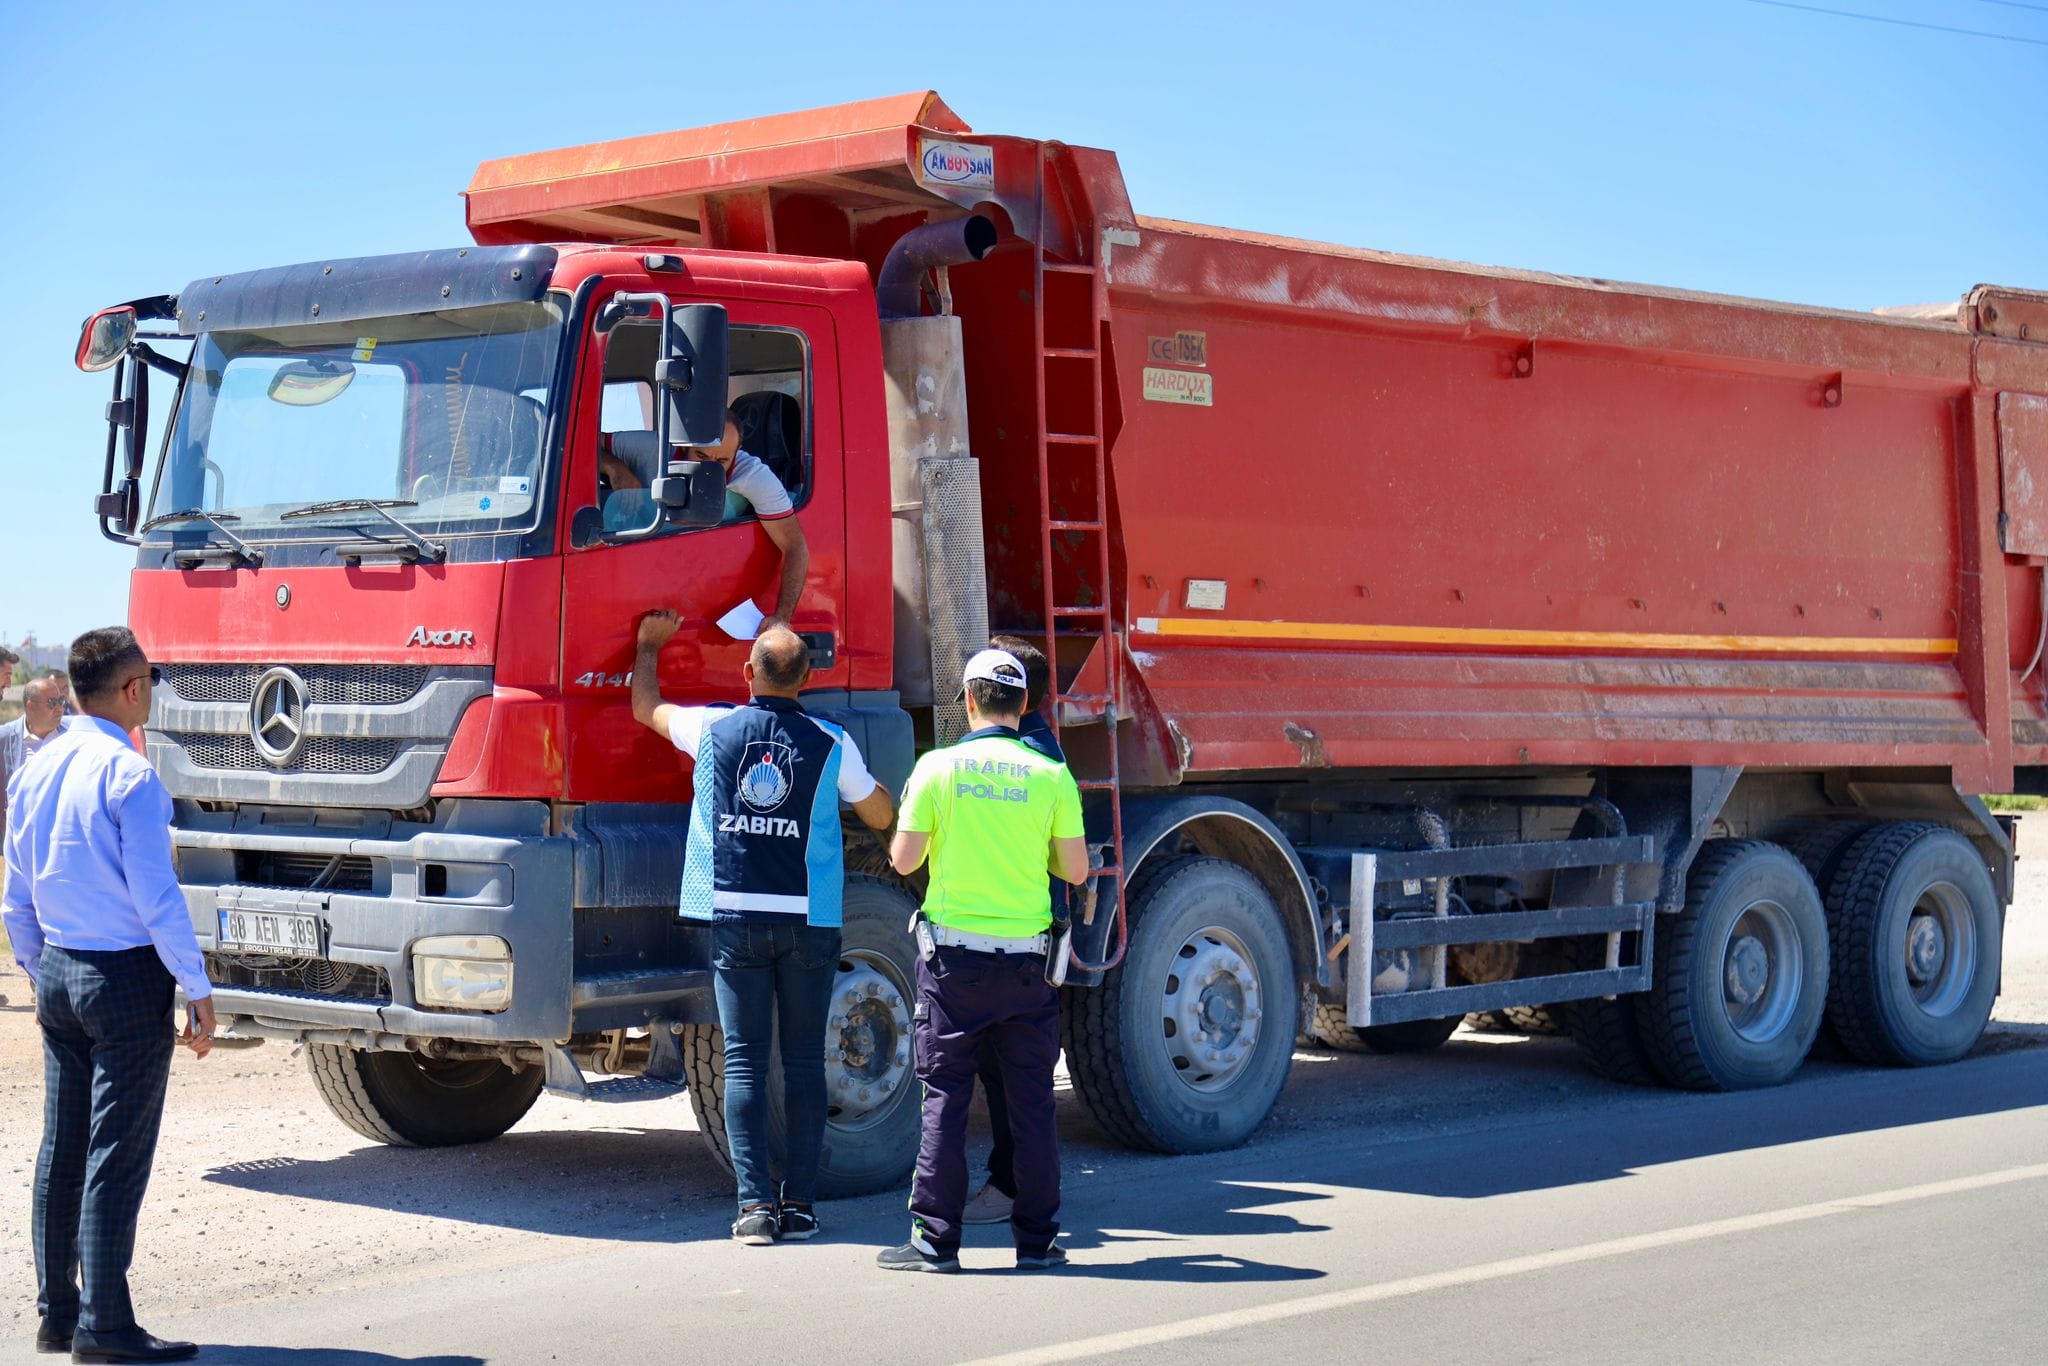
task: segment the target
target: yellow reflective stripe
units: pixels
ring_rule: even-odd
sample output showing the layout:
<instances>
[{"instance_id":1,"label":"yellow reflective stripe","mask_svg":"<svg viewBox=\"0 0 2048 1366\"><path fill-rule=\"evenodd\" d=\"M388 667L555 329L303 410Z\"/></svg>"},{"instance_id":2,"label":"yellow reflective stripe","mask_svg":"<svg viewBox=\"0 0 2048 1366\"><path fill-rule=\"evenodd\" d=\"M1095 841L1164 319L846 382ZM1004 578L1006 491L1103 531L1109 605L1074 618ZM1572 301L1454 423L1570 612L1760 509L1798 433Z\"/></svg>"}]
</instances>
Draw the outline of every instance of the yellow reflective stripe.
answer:
<instances>
[{"instance_id":1,"label":"yellow reflective stripe","mask_svg":"<svg viewBox=\"0 0 2048 1366\"><path fill-rule=\"evenodd\" d=\"M1657 651L1707 651L1775 653L1955 655L1958 645L1956 639L1920 638L1734 635L1441 627L1208 619L1139 618L1136 625L1139 634L1273 640L1366 642L1379 643Z\"/></svg>"}]
</instances>

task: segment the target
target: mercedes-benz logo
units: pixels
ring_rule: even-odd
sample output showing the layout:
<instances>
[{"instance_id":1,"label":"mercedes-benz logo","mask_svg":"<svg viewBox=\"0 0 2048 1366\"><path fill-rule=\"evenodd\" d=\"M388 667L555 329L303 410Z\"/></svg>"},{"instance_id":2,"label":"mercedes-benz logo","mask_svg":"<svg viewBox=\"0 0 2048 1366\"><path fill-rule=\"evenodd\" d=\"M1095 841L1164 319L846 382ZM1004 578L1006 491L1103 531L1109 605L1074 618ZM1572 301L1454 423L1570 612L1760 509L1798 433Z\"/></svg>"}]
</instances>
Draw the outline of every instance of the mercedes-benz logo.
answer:
<instances>
[{"instance_id":1,"label":"mercedes-benz logo","mask_svg":"<svg viewBox=\"0 0 2048 1366\"><path fill-rule=\"evenodd\" d=\"M286 767L296 758L304 739L307 689L303 680L289 668L277 667L266 672L257 682L250 708L250 735L259 755L273 767Z\"/></svg>"}]
</instances>

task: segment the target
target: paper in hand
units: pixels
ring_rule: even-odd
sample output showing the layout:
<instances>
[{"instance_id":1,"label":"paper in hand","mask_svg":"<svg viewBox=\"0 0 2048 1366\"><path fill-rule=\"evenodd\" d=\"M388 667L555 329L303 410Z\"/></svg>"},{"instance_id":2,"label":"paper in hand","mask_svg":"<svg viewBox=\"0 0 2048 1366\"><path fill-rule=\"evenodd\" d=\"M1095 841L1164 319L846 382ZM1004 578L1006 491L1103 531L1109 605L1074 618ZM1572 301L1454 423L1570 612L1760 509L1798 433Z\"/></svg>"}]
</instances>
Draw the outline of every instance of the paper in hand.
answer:
<instances>
[{"instance_id":1,"label":"paper in hand","mask_svg":"<svg viewBox=\"0 0 2048 1366\"><path fill-rule=\"evenodd\" d=\"M755 640L766 617L752 600L744 600L717 620L717 626L735 640Z\"/></svg>"}]
</instances>

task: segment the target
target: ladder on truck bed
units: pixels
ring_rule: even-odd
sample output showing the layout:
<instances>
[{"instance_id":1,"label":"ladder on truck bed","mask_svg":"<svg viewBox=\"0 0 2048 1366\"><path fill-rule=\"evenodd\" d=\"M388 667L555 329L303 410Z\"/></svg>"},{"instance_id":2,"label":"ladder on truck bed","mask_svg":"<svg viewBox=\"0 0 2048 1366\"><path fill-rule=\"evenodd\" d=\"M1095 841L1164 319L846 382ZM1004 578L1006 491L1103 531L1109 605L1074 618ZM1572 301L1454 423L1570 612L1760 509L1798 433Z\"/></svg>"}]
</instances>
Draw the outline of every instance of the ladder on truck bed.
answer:
<instances>
[{"instance_id":1,"label":"ladder on truck bed","mask_svg":"<svg viewBox=\"0 0 2048 1366\"><path fill-rule=\"evenodd\" d=\"M1095 889L1114 888L1113 902L1098 895L1096 915L1110 914L1102 961L1090 962L1075 954L1074 968L1103 973L1120 964L1127 946L1123 830L1116 728L1121 702L1120 642L1113 617L1101 344L1106 284L1099 267L1101 243L1090 241L1085 226L1093 220L1067 174L1072 162L1055 143L1040 147L1035 192L1033 311L1038 426L1037 459L1045 647L1050 669L1050 722L1057 736L1067 705L1102 716L1107 773L1076 779L1084 794L1101 793L1109 814L1109 840L1101 866L1090 870ZM1058 645L1060 637L1092 640L1102 660L1101 692L1066 693L1061 686ZM1062 218L1073 227L1073 244L1060 260L1048 250L1056 193ZM1059 553L1064 548L1078 599L1092 581L1096 603L1060 600ZM1052 489L1056 469L1080 486L1074 502L1055 511ZM1057 429L1049 395L1060 397Z\"/></svg>"}]
</instances>

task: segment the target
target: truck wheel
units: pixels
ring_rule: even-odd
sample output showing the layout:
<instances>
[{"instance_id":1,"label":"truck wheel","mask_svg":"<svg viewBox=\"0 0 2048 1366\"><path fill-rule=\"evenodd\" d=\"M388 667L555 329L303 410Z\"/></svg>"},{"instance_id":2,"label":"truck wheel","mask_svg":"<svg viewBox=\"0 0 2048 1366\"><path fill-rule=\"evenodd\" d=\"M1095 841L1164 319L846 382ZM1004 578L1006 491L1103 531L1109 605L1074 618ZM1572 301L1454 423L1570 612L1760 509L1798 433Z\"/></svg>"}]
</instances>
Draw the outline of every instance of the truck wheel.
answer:
<instances>
[{"instance_id":1,"label":"truck wheel","mask_svg":"<svg viewBox=\"0 0 2048 1366\"><path fill-rule=\"evenodd\" d=\"M1847 819L1815 820L1795 830L1779 841L1805 868L1823 898L1824 909L1829 890L1848 848L1861 836L1874 828L1869 822Z\"/></svg>"},{"instance_id":2,"label":"truck wheel","mask_svg":"<svg viewBox=\"0 0 2048 1366\"><path fill-rule=\"evenodd\" d=\"M1827 996L1828 952L1826 922L1817 892L1801 863L1782 847L1764 841L1723 839L1707 843L1692 865L1685 910L1658 925L1651 984L1639 1014L1645 1043L1660 1074L1672 1085L1697 1090L1730 1090L1775 1085L1790 1077L1804 1061L1816 1035Z\"/></svg>"},{"instance_id":3,"label":"truck wheel","mask_svg":"<svg viewBox=\"0 0 2048 1366\"><path fill-rule=\"evenodd\" d=\"M1346 1006L1342 1003L1318 1002L1314 1008L1312 1019L1312 1038L1318 1044L1336 1051L1359 1053L1368 1051L1367 1044L1348 1022Z\"/></svg>"},{"instance_id":4,"label":"truck wheel","mask_svg":"<svg viewBox=\"0 0 2048 1366\"><path fill-rule=\"evenodd\" d=\"M1170 1152L1214 1151L1241 1144L1268 1117L1290 1071L1298 990L1287 933L1269 893L1247 871L1219 858L1183 857L1152 866L1135 880L1127 899L1130 941L1126 960L1096 988L1069 988L1063 1021L1067 1062L1077 1091L1102 1129L1128 1147Z\"/></svg>"},{"instance_id":5,"label":"truck wheel","mask_svg":"<svg viewBox=\"0 0 2048 1366\"><path fill-rule=\"evenodd\" d=\"M1547 1008L1593 1070L1608 1080L1627 1085L1650 1086L1659 1083L1659 1075L1644 1044L1638 1022L1640 1001L1633 994L1608 998L1591 998L1564 1002ZM1561 959L1567 971L1597 971L1606 966L1604 937L1590 936L1561 940Z\"/></svg>"},{"instance_id":6,"label":"truck wheel","mask_svg":"<svg viewBox=\"0 0 2048 1366\"><path fill-rule=\"evenodd\" d=\"M1896 823L1870 829L1847 850L1829 892L1834 975L1827 1002L1828 1016L1850 1055L1867 1063L1918 1066L1954 1061L1971 1051L1988 1020L2000 977L2002 915L1989 871L1971 843L1954 829L1928 823Z\"/></svg>"},{"instance_id":7,"label":"truck wheel","mask_svg":"<svg viewBox=\"0 0 2048 1366\"><path fill-rule=\"evenodd\" d=\"M1510 1028L1523 1034L1543 1036L1556 1036L1565 1033L1563 1025L1551 1008L1547 1006L1510 1007L1501 1012Z\"/></svg>"},{"instance_id":8,"label":"truck wheel","mask_svg":"<svg viewBox=\"0 0 2048 1366\"><path fill-rule=\"evenodd\" d=\"M1414 1021L1359 1029L1348 1024L1346 1007L1342 1004L1318 1003L1314 1016L1315 1038L1336 1051L1393 1054L1424 1052L1442 1045L1456 1032L1464 1017Z\"/></svg>"},{"instance_id":9,"label":"truck wheel","mask_svg":"<svg viewBox=\"0 0 2048 1366\"><path fill-rule=\"evenodd\" d=\"M432 1147L477 1143L499 1137L529 1111L542 1089L544 1071L535 1064L513 1069L495 1060L434 1060L412 1052L371 1051L318 1043L306 1045L307 1068L325 1104L344 1124L367 1139L395 1146Z\"/></svg>"},{"instance_id":10,"label":"truck wheel","mask_svg":"<svg viewBox=\"0 0 2048 1366\"><path fill-rule=\"evenodd\" d=\"M843 908L842 949L827 1020L825 1044L828 1111L817 1194L822 1198L844 1198L901 1185L914 1165L919 1141L920 1107L911 1051L910 1007L914 999L914 946L905 928L916 903L901 889L862 874L847 876ZM715 1025L687 1026L681 1041L690 1099L701 1132L721 1166L732 1169L724 1115L725 1080L722 1033ZM779 1049L768 1078L770 1139L775 1150L783 1148L786 1123Z\"/></svg>"}]
</instances>

